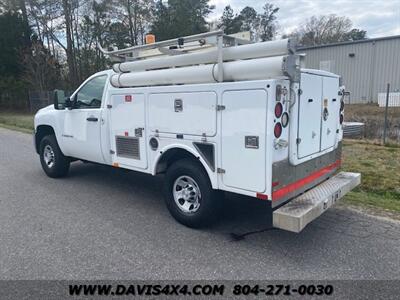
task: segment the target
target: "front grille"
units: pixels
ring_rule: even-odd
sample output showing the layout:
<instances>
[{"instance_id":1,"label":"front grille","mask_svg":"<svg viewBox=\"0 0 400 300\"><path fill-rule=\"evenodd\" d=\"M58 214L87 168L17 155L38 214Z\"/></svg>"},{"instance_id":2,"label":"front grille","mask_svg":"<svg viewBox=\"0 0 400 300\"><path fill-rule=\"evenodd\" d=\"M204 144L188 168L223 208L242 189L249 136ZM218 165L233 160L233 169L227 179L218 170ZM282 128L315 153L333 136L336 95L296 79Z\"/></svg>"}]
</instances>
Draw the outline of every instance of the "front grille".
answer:
<instances>
[{"instance_id":1,"label":"front grille","mask_svg":"<svg viewBox=\"0 0 400 300\"><path fill-rule=\"evenodd\" d=\"M122 157L141 160L140 159L140 149L139 138L133 137L120 136L116 136L116 148L117 156Z\"/></svg>"}]
</instances>

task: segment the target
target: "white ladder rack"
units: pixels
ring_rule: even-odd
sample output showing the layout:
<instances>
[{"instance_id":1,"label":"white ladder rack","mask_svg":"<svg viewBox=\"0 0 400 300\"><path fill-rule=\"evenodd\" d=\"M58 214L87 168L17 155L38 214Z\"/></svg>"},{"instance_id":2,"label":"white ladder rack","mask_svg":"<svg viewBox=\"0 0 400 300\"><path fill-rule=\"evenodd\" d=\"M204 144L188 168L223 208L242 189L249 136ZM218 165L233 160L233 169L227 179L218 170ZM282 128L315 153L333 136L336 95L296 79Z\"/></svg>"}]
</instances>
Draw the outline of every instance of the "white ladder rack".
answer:
<instances>
[{"instance_id":1,"label":"white ladder rack","mask_svg":"<svg viewBox=\"0 0 400 300\"><path fill-rule=\"evenodd\" d=\"M206 49L210 47L217 47L218 51L218 80L223 81L222 63L223 65L222 49L226 46L235 46L249 44L252 42L246 40L224 34L223 31L213 31L184 37L183 37L157 42L156 43L140 45L126 48L108 51L103 48L99 43L98 46L100 50L104 55L109 56L113 62L121 62L134 61L140 59L144 59L146 55L141 55L145 52L151 50L158 50L160 53L147 55L153 57L156 56L164 55L168 56L186 54L195 51ZM190 44L186 47L185 49L185 44Z\"/></svg>"}]
</instances>

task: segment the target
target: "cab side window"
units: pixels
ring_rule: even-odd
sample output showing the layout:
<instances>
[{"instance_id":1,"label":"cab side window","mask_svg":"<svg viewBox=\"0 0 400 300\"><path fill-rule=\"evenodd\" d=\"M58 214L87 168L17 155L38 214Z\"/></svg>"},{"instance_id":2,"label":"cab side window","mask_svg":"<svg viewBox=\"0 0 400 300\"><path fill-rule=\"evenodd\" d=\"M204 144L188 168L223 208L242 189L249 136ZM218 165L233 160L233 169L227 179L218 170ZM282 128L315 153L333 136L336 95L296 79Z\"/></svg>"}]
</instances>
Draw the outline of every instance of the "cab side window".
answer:
<instances>
[{"instance_id":1,"label":"cab side window","mask_svg":"<svg viewBox=\"0 0 400 300\"><path fill-rule=\"evenodd\" d=\"M100 108L102 100L103 93L107 78L107 75L103 75L94 78L86 83L78 92L75 97L75 108Z\"/></svg>"}]
</instances>

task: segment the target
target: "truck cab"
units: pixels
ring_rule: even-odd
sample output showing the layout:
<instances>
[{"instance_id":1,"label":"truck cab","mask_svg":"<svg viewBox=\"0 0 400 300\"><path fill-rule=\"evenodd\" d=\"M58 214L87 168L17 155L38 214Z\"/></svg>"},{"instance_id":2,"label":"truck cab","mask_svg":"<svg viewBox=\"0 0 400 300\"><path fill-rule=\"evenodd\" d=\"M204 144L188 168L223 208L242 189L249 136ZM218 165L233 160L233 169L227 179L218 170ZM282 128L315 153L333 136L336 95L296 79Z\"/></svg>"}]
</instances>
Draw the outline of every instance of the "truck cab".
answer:
<instances>
[{"instance_id":1,"label":"truck cab","mask_svg":"<svg viewBox=\"0 0 400 300\"><path fill-rule=\"evenodd\" d=\"M38 136L35 143L37 151L39 150L41 133L51 129L53 130L58 143L65 156L74 157L84 160L99 163L106 163L102 151L102 129L101 125L103 116L103 103L108 86L108 80L110 75L110 71L104 71L95 74L87 79L71 96L69 99L58 99L54 106L50 106L38 111L35 117L35 123L47 123L40 126L48 126L47 128L43 127L37 128ZM39 121L46 118L45 122Z\"/></svg>"}]
</instances>

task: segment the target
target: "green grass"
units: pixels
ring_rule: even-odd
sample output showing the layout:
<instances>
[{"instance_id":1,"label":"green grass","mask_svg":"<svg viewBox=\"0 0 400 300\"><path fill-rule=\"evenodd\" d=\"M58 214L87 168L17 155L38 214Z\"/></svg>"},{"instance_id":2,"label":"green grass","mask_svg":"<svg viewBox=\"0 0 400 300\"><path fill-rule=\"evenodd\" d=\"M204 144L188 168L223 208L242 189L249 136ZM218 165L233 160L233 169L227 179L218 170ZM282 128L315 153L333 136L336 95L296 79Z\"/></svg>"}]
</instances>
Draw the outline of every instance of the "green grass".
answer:
<instances>
[{"instance_id":1,"label":"green grass","mask_svg":"<svg viewBox=\"0 0 400 300\"><path fill-rule=\"evenodd\" d=\"M350 204L359 206L363 206L371 208L377 208L396 212L400 212L400 198L398 194L394 194L388 193L384 195L371 192L365 192L360 189L351 192L345 197L344 202Z\"/></svg>"},{"instance_id":2,"label":"green grass","mask_svg":"<svg viewBox=\"0 0 400 300\"><path fill-rule=\"evenodd\" d=\"M365 124L364 132L364 136L371 141L375 141L381 143L383 138L383 132L385 113L385 107L380 107L376 104L353 104L351 105L345 105L345 114L344 112L345 121L350 121L361 122ZM388 122L387 143L397 144L397 146L400 146L400 140L398 128L398 124L400 123L400 107L388 107Z\"/></svg>"},{"instance_id":3,"label":"green grass","mask_svg":"<svg viewBox=\"0 0 400 300\"><path fill-rule=\"evenodd\" d=\"M343 147L343 164L342 169L345 171L360 172L362 175L362 181L361 185L345 197L344 202L349 204L376 208L398 212L400 212L400 148L384 146L357 141L345 140Z\"/></svg>"},{"instance_id":4,"label":"green grass","mask_svg":"<svg viewBox=\"0 0 400 300\"><path fill-rule=\"evenodd\" d=\"M6 112L0 112L0 126L3 127L11 129L29 133L32 133L34 129L33 119L33 115L29 114L16 113Z\"/></svg>"}]
</instances>

